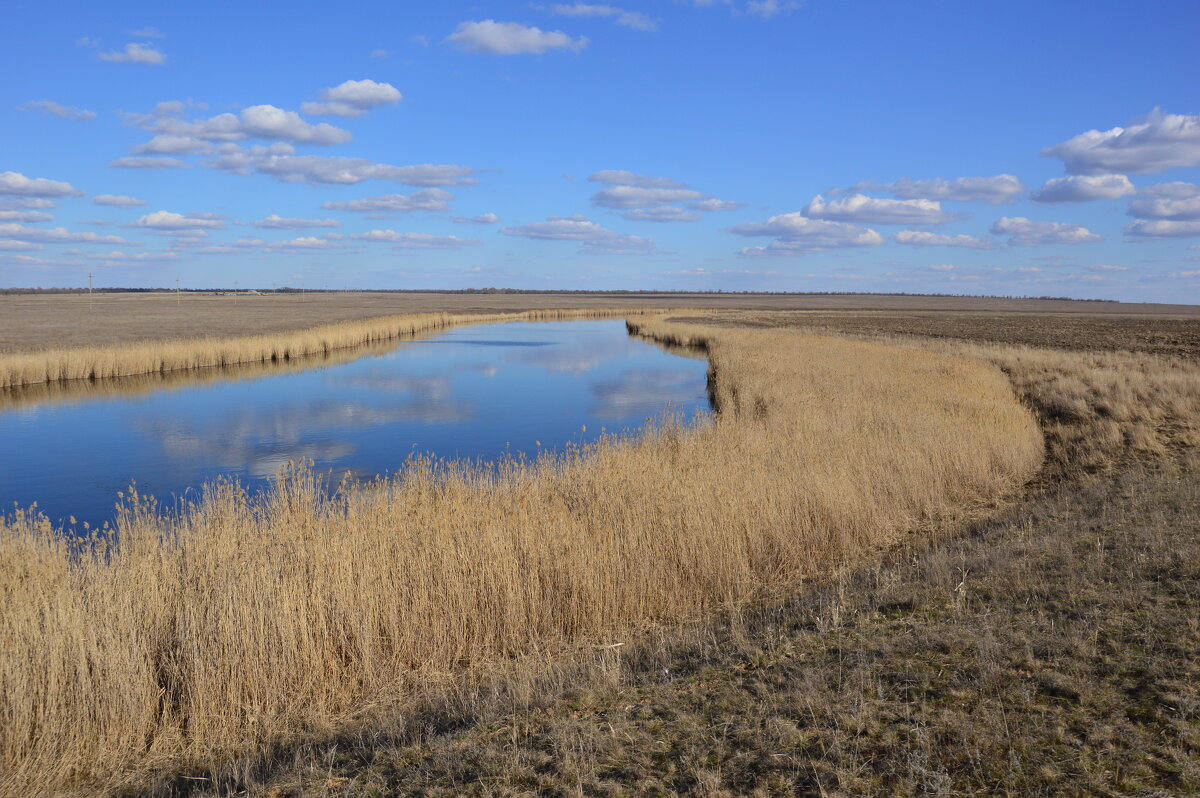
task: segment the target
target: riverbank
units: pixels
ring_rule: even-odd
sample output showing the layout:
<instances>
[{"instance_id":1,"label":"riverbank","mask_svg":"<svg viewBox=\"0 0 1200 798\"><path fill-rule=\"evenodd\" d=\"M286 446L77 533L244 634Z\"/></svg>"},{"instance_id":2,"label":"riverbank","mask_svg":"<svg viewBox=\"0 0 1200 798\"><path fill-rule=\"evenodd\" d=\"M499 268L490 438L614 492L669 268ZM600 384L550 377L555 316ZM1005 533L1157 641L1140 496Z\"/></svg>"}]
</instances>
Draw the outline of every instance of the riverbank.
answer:
<instances>
[{"instance_id":1,"label":"riverbank","mask_svg":"<svg viewBox=\"0 0 1200 798\"><path fill-rule=\"evenodd\" d=\"M302 470L295 471L260 505L230 484L218 485L184 518L166 522L142 496L127 498L118 549L102 541L80 556L35 518L22 514L4 524L0 562L3 637L16 643L0 653L0 702L5 790L14 795L38 785L78 791L132 788L172 775L209 770L235 774L282 746L307 742L404 708L428 687L477 674L507 660L549 663L579 645L609 645L650 624L678 624L792 585L893 542L916 526L956 517L1009 494L1037 470L1043 447L1035 422L995 366L934 352L901 352L892 346L772 331L664 325L659 338L702 337L708 349L719 411L715 423L688 429L670 425L553 460L507 466L495 472L417 463L396 478L359 490L330 496Z\"/></svg>"}]
</instances>

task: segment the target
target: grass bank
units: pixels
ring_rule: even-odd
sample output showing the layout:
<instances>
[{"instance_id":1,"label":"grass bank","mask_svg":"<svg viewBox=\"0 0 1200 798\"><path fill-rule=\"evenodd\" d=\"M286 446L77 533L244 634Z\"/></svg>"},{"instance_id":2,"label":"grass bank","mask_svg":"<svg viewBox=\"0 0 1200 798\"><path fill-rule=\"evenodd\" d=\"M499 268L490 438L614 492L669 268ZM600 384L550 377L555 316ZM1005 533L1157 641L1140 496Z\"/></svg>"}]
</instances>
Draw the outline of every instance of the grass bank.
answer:
<instances>
[{"instance_id":1,"label":"grass bank","mask_svg":"<svg viewBox=\"0 0 1200 798\"><path fill-rule=\"evenodd\" d=\"M73 548L40 518L19 514L0 523L0 736L3 792L113 790L196 768L255 760L274 745L319 738L365 717L404 711L409 697L448 678L462 679L504 660L548 661L582 641L605 646L648 624L686 621L784 588L897 539L904 531L1008 494L1037 471L1044 450L1036 422L995 366L944 354L791 332L682 327L663 323L637 329L662 341L702 341L708 349L719 411L714 422L691 427L669 424L555 459L506 464L497 472L418 462L393 478L332 495L300 469L257 502L229 482L210 486L203 501L177 518L164 519L141 497L131 497L119 522L120 540Z\"/></svg>"},{"instance_id":2,"label":"grass bank","mask_svg":"<svg viewBox=\"0 0 1200 798\"><path fill-rule=\"evenodd\" d=\"M574 310L534 310L512 313L457 315L442 312L399 315L321 325L304 329L264 334L47 349L0 354L0 390L83 380L99 380L248 364L285 362L311 355L322 355L370 344L406 338L459 325L517 321L544 321L596 318L620 318L631 314L627 311L597 308Z\"/></svg>"}]
</instances>

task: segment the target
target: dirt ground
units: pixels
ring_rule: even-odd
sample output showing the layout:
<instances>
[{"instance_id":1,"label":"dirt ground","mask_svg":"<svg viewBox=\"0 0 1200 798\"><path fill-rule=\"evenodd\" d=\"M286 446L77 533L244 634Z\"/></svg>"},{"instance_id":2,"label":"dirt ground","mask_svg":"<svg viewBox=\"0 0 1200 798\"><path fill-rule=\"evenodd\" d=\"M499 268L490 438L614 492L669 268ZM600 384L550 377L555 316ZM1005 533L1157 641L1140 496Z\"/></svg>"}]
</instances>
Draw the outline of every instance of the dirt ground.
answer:
<instances>
[{"instance_id":1,"label":"dirt ground","mask_svg":"<svg viewBox=\"0 0 1200 798\"><path fill-rule=\"evenodd\" d=\"M990 342L1080 351L1103 351L1124 350L1200 360L1200 315L1178 316L1140 314L993 312L988 313L875 311L871 312L804 312L767 315L750 311L731 313L725 322L737 326L802 327L865 335L908 335L932 338Z\"/></svg>"},{"instance_id":2,"label":"dirt ground","mask_svg":"<svg viewBox=\"0 0 1200 798\"><path fill-rule=\"evenodd\" d=\"M850 311L845 323L884 323L898 313L929 330L944 313L962 314L962 326L1004 324L1016 331L1035 328L1044 313L1067 320L1088 318L1112 326L1115 336L1133 329L1182 329L1193 347L1200 328L1200 306L1057 300L919 296L723 294L635 294L575 293L497 294L405 293L345 293L250 295L110 293L106 294L0 295L0 353L146 340L251 334L299 329L320 324L401 313L443 311L458 313L515 311L543 308L625 307L634 308L695 308L837 312ZM996 314L1018 314L1003 319Z\"/></svg>"}]
</instances>

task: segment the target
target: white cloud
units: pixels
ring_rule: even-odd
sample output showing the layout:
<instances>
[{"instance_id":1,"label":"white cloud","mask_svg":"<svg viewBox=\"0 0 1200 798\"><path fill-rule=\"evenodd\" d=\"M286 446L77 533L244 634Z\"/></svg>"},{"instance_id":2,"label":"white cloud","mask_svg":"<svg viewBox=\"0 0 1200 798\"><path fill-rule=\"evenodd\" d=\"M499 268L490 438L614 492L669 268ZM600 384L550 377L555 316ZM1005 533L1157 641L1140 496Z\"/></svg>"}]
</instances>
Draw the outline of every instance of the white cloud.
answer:
<instances>
[{"instance_id":1,"label":"white cloud","mask_svg":"<svg viewBox=\"0 0 1200 798\"><path fill-rule=\"evenodd\" d=\"M631 185L609 185L592 195L591 202L595 205L609 208L624 209L646 207L676 202L707 199L708 195L688 188L648 188Z\"/></svg>"},{"instance_id":2,"label":"white cloud","mask_svg":"<svg viewBox=\"0 0 1200 798\"><path fill-rule=\"evenodd\" d=\"M117 236L104 236L94 233L72 233L64 228L36 228L28 227L18 224L0 224L0 238L10 239L20 241L42 243L96 243L129 244L127 240Z\"/></svg>"},{"instance_id":3,"label":"white cloud","mask_svg":"<svg viewBox=\"0 0 1200 798\"><path fill-rule=\"evenodd\" d=\"M20 173L9 171L0 173L0 195L6 195L26 197L73 197L82 196L84 192L73 187L69 183L42 178L30 178Z\"/></svg>"},{"instance_id":4,"label":"white cloud","mask_svg":"<svg viewBox=\"0 0 1200 798\"><path fill-rule=\"evenodd\" d=\"M780 14L793 11L802 7L803 3L798 0L750 0L745 8L747 13L765 20L770 19Z\"/></svg>"},{"instance_id":5,"label":"white cloud","mask_svg":"<svg viewBox=\"0 0 1200 798\"><path fill-rule=\"evenodd\" d=\"M452 221L459 224L475 224L486 225L499 223L502 219L495 213L488 212L472 217L468 217L458 216L452 217Z\"/></svg>"},{"instance_id":6,"label":"white cloud","mask_svg":"<svg viewBox=\"0 0 1200 798\"><path fill-rule=\"evenodd\" d=\"M331 228L341 226L339 221L332 219L310 219L281 217L275 214L271 214L267 217L254 222L252 226L262 229L282 229L286 230L316 228Z\"/></svg>"},{"instance_id":7,"label":"white cloud","mask_svg":"<svg viewBox=\"0 0 1200 798\"><path fill-rule=\"evenodd\" d=\"M1132 216L1145 219L1166 219L1178 221L1200 220L1200 193L1190 197L1170 198L1140 197L1131 202L1127 212Z\"/></svg>"},{"instance_id":8,"label":"white cloud","mask_svg":"<svg viewBox=\"0 0 1200 798\"><path fill-rule=\"evenodd\" d=\"M464 50L495 55L540 54L552 49L564 49L577 52L587 47L588 39L582 36L575 39L560 31L543 31L539 28L512 22L499 22L489 19L477 22L469 21L460 23L453 34L447 37L446 41Z\"/></svg>"},{"instance_id":9,"label":"white cloud","mask_svg":"<svg viewBox=\"0 0 1200 798\"><path fill-rule=\"evenodd\" d=\"M739 225L728 228L729 232L745 236L774 236L777 240L764 247L752 247L741 250L742 255L751 256L774 255L797 255L842 248L878 246L883 243L883 237L874 230L847 223L812 219L798 212L772 216L764 222Z\"/></svg>"},{"instance_id":10,"label":"white cloud","mask_svg":"<svg viewBox=\"0 0 1200 798\"><path fill-rule=\"evenodd\" d=\"M454 195L449 192L435 188L431 188L415 192L411 195L393 194L346 201L329 201L322 203L321 208L326 209L371 213L376 214L402 213L415 211L442 212L449 211L448 201L453 199Z\"/></svg>"},{"instance_id":11,"label":"white cloud","mask_svg":"<svg viewBox=\"0 0 1200 798\"><path fill-rule=\"evenodd\" d=\"M0 252L24 251L39 250L43 248L39 245L31 242L12 240L0 240Z\"/></svg>"},{"instance_id":12,"label":"white cloud","mask_svg":"<svg viewBox=\"0 0 1200 798\"><path fill-rule=\"evenodd\" d=\"M425 233L399 232L388 229L376 229L365 233L343 236L329 235L330 239L345 239L376 243L391 243L402 249L460 249L467 246L481 246L483 241L455 236L439 236Z\"/></svg>"},{"instance_id":13,"label":"white cloud","mask_svg":"<svg viewBox=\"0 0 1200 798\"><path fill-rule=\"evenodd\" d=\"M57 203L49 199L34 197L20 197L16 199L8 199L0 200L0 208L9 209L41 209L50 210L58 207ZM5 193L0 190L0 194Z\"/></svg>"},{"instance_id":14,"label":"white cloud","mask_svg":"<svg viewBox=\"0 0 1200 798\"><path fill-rule=\"evenodd\" d=\"M96 118L97 114L92 111L71 106L66 106L50 100L28 101L17 110L30 111L37 110L46 114L75 121L90 121Z\"/></svg>"},{"instance_id":15,"label":"white cloud","mask_svg":"<svg viewBox=\"0 0 1200 798\"><path fill-rule=\"evenodd\" d=\"M1102 236L1091 232L1085 227L1063 223L1034 221L1023 217L1003 217L991 226L990 232L995 235L1010 235L1009 245L1018 246L1032 246L1052 244L1075 244L1099 241L1103 240Z\"/></svg>"},{"instance_id":16,"label":"white cloud","mask_svg":"<svg viewBox=\"0 0 1200 798\"><path fill-rule=\"evenodd\" d=\"M173 155L203 153L212 152L213 145L209 142L190 136L163 134L154 136L151 140L136 147L132 152L137 155L145 154L164 155Z\"/></svg>"},{"instance_id":17,"label":"white cloud","mask_svg":"<svg viewBox=\"0 0 1200 798\"><path fill-rule=\"evenodd\" d=\"M938 201L925 199L897 200L873 198L862 194L855 194L826 202L819 194L805 206L801 213L809 218L858 223L897 224L940 224L953 220L955 216L942 210Z\"/></svg>"},{"instance_id":18,"label":"white cloud","mask_svg":"<svg viewBox=\"0 0 1200 798\"><path fill-rule=\"evenodd\" d=\"M691 222L700 219L700 213L688 211L678 207L669 205L653 207L631 210L621 214L625 218L640 221L663 222Z\"/></svg>"},{"instance_id":19,"label":"white cloud","mask_svg":"<svg viewBox=\"0 0 1200 798\"><path fill-rule=\"evenodd\" d=\"M141 217L129 226L160 231L186 232L213 229L224 229L226 226L224 221L205 214L190 213L185 215L167 211L156 211Z\"/></svg>"},{"instance_id":20,"label":"white cloud","mask_svg":"<svg viewBox=\"0 0 1200 798\"><path fill-rule=\"evenodd\" d=\"M877 183L873 181L863 181L850 187L847 192L887 192L900 199L924 199L954 201L980 201L995 205L1008 202L1026 189L1018 178L1010 174L1000 174L988 177L963 177L952 179L941 178L918 180L903 178L891 183ZM834 194L846 192L830 192Z\"/></svg>"},{"instance_id":21,"label":"white cloud","mask_svg":"<svg viewBox=\"0 0 1200 798\"><path fill-rule=\"evenodd\" d=\"M50 221L54 218L52 214L34 210L0 210L0 221L35 223Z\"/></svg>"},{"instance_id":22,"label":"white cloud","mask_svg":"<svg viewBox=\"0 0 1200 798\"><path fill-rule=\"evenodd\" d=\"M233 243L228 249L232 251L251 249L258 249L268 252L279 252L309 250L342 250L354 248L352 244L344 243L333 236L323 237L303 236L297 238L275 241L269 241L253 238L243 238ZM227 249L224 247L202 247L205 251L200 254L218 254L217 250Z\"/></svg>"},{"instance_id":23,"label":"white cloud","mask_svg":"<svg viewBox=\"0 0 1200 798\"><path fill-rule=\"evenodd\" d=\"M335 87L321 90L319 102L304 102L300 109L305 113L316 115L333 115L347 117L359 116L376 107L398 103L402 98L402 94L391 84L366 79L362 80L348 80Z\"/></svg>"},{"instance_id":24,"label":"white cloud","mask_svg":"<svg viewBox=\"0 0 1200 798\"><path fill-rule=\"evenodd\" d=\"M385 49L381 48L377 48L370 53L370 57L376 59L383 59L389 57L389 51Z\"/></svg>"},{"instance_id":25,"label":"white cloud","mask_svg":"<svg viewBox=\"0 0 1200 798\"><path fill-rule=\"evenodd\" d=\"M93 197L93 203L98 205L118 207L124 207L143 206L149 203L133 196L101 194Z\"/></svg>"},{"instance_id":26,"label":"white cloud","mask_svg":"<svg viewBox=\"0 0 1200 798\"><path fill-rule=\"evenodd\" d=\"M111 51L97 55L102 60L117 63L134 63L152 65L160 65L166 62L166 55L149 43L127 43L122 51Z\"/></svg>"},{"instance_id":27,"label":"white cloud","mask_svg":"<svg viewBox=\"0 0 1200 798\"><path fill-rule=\"evenodd\" d=\"M735 201L729 201L712 198L689 203L688 207L698 211L709 212L725 211L734 210L746 207L747 203Z\"/></svg>"},{"instance_id":28,"label":"white cloud","mask_svg":"<svg viewBox=\"0 0 1200 798\"><path fill-rule=\"evenodd\" d=\"M644 13L627 11L620 8L608 5L577 2L573 4L556 4L550 7L550 11L555 14L576 17L593 17L614 18L616 24L643 31L654 31L658 29L658 22Z\"/></svg>"},{"instance_id":29,"label":"white cloud","mask_svg":"<svg viewBox=\"0 0 1200 798\"><path fill-rule=\"evenodd\" d=\"M479 170L459 165L438 165L430 164L399 166L378 163L362 158L291 155L288 145L243 149L234 145L228 145L222 149L222 155L209 164L214 168L241 174L256 172L274 177L282 182L293 183L352 185L369 180L386 180L403 184L422 187L473 185L478 182L472 177Z\"/></svg>"},{"instance_id":30,"label":"white cloud","mask_svg":"<svg viewBox=\"0 0 1200 798\"><path fill-rule=\"evenodd\" d=\"M1102 199L1112 199L1135 193L1136 189L1125 175L1115 174L1061 177L1048 180L1042 187L1031 193L1029 198L1036 202L1047 203L1066 203L1083 202Z\"/></svg>"},{"instance_id":31,"label":"white cloud","mask_svg":"<svg viewBox=\"0 0 1200 798\"><path fill-rule=\"evenodd\" d=\"M166 157L131 157L127 156L115 160L109 163L109 167L141 169L160 169L181 168L186 169L191 168L189 164L178 159Z\"/></svg>"},{"instance_id":32,"label":"white cloud","mask_svg":"<svg viewBox=\"0 0 1200 798\"><path fill-rule=\"evenodd\" d=\"M352 138L351 132L326 123L313 124L304 120L298 113L267 104L251 106L241 110L239 114L224 113L206 119L190 120L181 117L184 107L181 102L160 103L150 114L127 114L127 122L158 135L140 147L138 151L175 153L199 151L201 147L195 142L233 142L256 138L322 146L346 143Z\"/></svg>"},{"instance_id":33,"label":"white cloud","mask_svg":"<svg viewBox=\"0 0 1200 798\"><path fill-rule=\"evenodd\" d=\"M501 228L500 232L505 235L544 240L576 241L581 243L583 252L614 254L642 254L654 251L653 241L649 238L617 233L607 229L581 215L574 215L565 217L550 217L544 222Z\"/></svg>"},{"instance_id":34,"label":"white cloud","mask_svg":"<svg viewBox=\"0 0 1200 798\"><path fill-rule=\"evenodd\" d=\"M1157 109L1125 127L1114 127L1106 131L1089 130L1059 144L1043 149L1042 155L1060 158L1069 174L1096 175L1110 173L1154 173L1177 167L1200 164L1200 115L1166 114Z\"/></svg>"},{"instance_id":35,"label":"white cloud","mask_svg":"<svg viewBox=\"0 0 1200 798\"><path fill-rule=\"evenodd\" d=\"M951 235L937 234L925 231L905 230L895 234L894 239L897 243L920 247L943 246L977 249L990 249L995 247L992 242L965 234Z\"/></svg>"},{"instance_id":36,"label":"white cloud","mask_svg":"<svg viewBox=\"0 0 1200 798\"><path fill-rule=\"evenodd\" d=\"M1138 220L1125 226L1124 233L1130 237L1146 239L1157 239L1191 237L1200 236L1200 220L1192 220L1182 221L1164 219L1160 220Z\"/></svg>"},{"instance_id":37,"label":"white cloud","mask_svg":"<svg viewBox=\"0 0 1200 798\"><path fill-rule=\"evenodd\" d=\"M1139 197L1148 197L1168 199L1184 199L1196 197L1200 197L1200 185L1179 181L1157 184L1143 188L1139 192Z\"/></svg>"},{"instance_id":38,"label":"white cloud","mask_svg":"<svg viewBox=\"0 0 1200 798\"><path fill-rule=\"evenodd\" d=\"M631 186L646 188L674 188L681 189L688 188L687 184L663 177L657 177L635 173L624 170L602 170L593 173L587 177L589 181L609 184Z\"/></svg>"},{"instance_id":39,"label":"white cloud","mask_svg":"<svg viewBox=\"0 0 1200 798\"><path fill-rule=\"evenodd\" d=\"M1085 267L1090 271L1105 273L1113 273L1129 271L1132 270L1128 266L1105 264L1099 264Z\"/></svg>"}]
</instances>

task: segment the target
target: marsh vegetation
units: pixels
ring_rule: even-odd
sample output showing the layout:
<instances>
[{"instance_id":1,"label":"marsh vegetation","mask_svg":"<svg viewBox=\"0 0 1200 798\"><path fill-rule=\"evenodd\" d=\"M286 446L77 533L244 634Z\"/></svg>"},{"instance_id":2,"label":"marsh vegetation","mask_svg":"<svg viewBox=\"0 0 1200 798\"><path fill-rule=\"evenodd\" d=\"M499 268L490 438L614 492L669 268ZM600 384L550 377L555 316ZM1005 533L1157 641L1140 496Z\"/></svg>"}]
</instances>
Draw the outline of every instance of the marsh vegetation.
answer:
<instances>
[{"instance_id":1,"label":"marsh vegetation","mask_svg":"<svg viewBox=\"0 0 1200 798\"><path fill-rule=\"evenodd\" d=\"M164 519L144 497L128 496L116 539L77 546L56 535L45 519L21 513L5 522L0 535L3 637L15 643L0 654L1 750L7 790L143 783L154 775L220 762L287 741L309 739L381 710L403 711L405 699L434 683L504 660L552 657L581 642L603 645L651 623L679 622L774 591L894 540L917 524L998 499L1028 480L1042 460L1042 441L1032 414L1018 403L1004 374L990 365L937 353L913 351L898 359L892 346L781 332L688 328L662 322L637 328L646 336L705 345L709 353L719 412L715 423L692 427L668 424L557 458L487 470L416 463L393 479L332 495L302 467L259 502L231 483L217 483L182 518Z\"/></svg>"}]
</instances>

